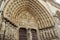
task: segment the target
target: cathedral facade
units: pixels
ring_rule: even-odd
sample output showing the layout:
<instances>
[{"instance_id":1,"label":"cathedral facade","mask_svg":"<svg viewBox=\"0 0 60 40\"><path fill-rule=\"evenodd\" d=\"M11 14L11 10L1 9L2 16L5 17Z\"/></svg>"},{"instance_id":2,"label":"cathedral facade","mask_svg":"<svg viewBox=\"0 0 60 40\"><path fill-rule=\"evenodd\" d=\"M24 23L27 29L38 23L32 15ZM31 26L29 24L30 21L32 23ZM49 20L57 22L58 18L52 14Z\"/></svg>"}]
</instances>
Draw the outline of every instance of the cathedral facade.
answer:
<instances>
[{"instance_id":1,"label":"cathedral facade","mask_svg":"<svg viewBox=\"0 0 60 40\"><path fill-rule=\"evenodd\" d=\"M0 3L0 40L59 40L60 39L59 32L60 18L60 6L59 8L60 4L54 2L56 1L52 0L1 0Z\"/></svg>"}]
</instances>

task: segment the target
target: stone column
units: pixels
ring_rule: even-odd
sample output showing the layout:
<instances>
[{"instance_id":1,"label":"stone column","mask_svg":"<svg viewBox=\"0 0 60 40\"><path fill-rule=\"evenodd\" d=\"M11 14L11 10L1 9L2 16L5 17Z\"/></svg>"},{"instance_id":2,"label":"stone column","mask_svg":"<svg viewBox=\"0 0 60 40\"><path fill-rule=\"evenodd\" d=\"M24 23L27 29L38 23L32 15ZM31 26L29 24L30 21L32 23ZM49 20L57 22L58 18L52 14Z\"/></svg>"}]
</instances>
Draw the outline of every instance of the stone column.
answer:
<instances>
[{"instance_id":1,"label":"stone column","mask_svg":"<svg viewBox=\"0 0 60 40\"><path fill-rule=\"evenodd\" d=\"M27 36L28 40L32 40L32 36L31 29L29 29L27 30L28 34L27 32L28 36L28 38Z\"/></svg>"},{"instance_id":2,"label":"stone column","mask_svg":"<svg viewBox=\"0 0 60 40\"><path fill-rule=\"evenodd\" d=\"M3 40L2 36L3 38L3 34L1 29L3 28L2 27L2 14L1 16L2 12L0 9L0 40Z\"/></svg>"},{"instance_id":3,"label":"stone column","mask_svg":"<svg viewBox=\"0 0 60 40\"><path fill-rule=\"evenodd\" d=\"M3 19L3 10L6 2L4 1L6 0L1 0L0 11L0 27L2 30L3 24L2 26L3 22L1 21L3 21L2 17Z\"/></svg>"},{"instance_id":4,"label":"stone column","mask_svg":"<svg viewBox=\"0 0 60 40\"><path fill-rule=\"evenodd\" d=\"M37 34L38 40L42 40L40 38L40 33L38 28L37 30Z\"/></svg>"},{"instance_id":5,"label":"stone column","mask_svg":"<svg viewBox=\"0 0 60 40\"><path fill-rule=\"evenodd\" d=\"M2 27L2 14L1 16L2 12L1 10L0 13L0 31Z\"/></svg>"}]
</instances>

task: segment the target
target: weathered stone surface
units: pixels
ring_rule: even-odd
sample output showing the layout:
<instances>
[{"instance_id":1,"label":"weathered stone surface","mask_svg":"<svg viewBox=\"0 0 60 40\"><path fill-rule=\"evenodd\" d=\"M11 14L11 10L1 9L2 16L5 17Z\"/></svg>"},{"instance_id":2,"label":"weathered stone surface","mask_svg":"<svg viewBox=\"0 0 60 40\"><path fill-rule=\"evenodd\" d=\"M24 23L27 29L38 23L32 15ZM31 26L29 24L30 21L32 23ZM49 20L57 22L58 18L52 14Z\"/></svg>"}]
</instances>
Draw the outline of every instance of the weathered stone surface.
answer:
<instances>
[{"instance_id":1,"label":"weathered stone surface","mask_svg":"<svg viewBox=\"0 0 60 40\"><path fill-rule=\"evenodd\" d=\"M53 16L51 15L52 11L48 9L50 8L46 7L47 4L42 0L40 0L38 3L38 0L6 0L6 4L3 11L3 14L1 14L2 16L0 18L0 24L2 24L1 30L0 33L0 39L3 40L19 40L20 36L19 29L21 29L25 28L27 31L27 38L28 40L32 40L32 38L37 37L36 38L36 40L56 40L54 39L58 40L59 38L54 28L55 25L54 24ZM32 30L36 30L34 31L32 33ZM34 33L35 31L35 35ZM45 3L45 4L44 5L44 3ZM22 31L23 31L23 30L22 29ZM32 34L33 34L33 35L32 36ZM35 37L33 37L33 36L34 36Z\"/></svg>"}]
</instances>

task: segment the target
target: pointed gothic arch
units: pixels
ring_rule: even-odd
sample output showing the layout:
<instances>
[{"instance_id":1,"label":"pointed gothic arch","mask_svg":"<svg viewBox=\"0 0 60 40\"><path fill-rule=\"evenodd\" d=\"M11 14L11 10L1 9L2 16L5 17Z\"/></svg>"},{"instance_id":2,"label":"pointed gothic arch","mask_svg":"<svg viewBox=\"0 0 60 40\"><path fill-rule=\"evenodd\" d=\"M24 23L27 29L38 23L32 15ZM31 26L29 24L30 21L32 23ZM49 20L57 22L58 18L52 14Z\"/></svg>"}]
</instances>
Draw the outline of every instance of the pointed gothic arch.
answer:
<instances>
[{"instance_id":1,"label":"pointed gothic arch","mask_svg":"<svg viewBox=\"0 0 60 40\"><path fill-rule=\"evenodd\" d=\"M37 0L7 0L6 3L3 14L4 17L7 18L12 22L18 26L19 26L19 21L20 19L18 17L22 12L27 11L37 20L39 30L40 29L54 26L54 22L51 15L50 14L48 10L47 12L47 9Z\"/></svg>"}]
</instances>

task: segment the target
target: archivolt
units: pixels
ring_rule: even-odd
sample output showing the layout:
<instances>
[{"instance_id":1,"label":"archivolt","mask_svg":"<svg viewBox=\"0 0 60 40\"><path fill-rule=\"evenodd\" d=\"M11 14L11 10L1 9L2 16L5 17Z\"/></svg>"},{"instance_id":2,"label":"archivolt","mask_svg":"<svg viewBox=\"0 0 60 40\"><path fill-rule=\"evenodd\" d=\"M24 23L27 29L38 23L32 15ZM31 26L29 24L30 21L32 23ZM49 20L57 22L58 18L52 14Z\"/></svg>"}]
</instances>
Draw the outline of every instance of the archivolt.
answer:
<instances>
[{"instance_id":1,"label":"archivolt","mask_svg":"<svg viewBox=\"0 0 60 40\"><path fill-rule=\"evenodd\" d=\"M12 18L11 16L15 17L14 18L15 20L17 16L18 15L25 10L29 12L34 16L37 21L39 25L39 27L40 29L54 26L54 23L52 18L50 14L44 6L39 2L37 1L39 0L8 0L4 9L3 17L4 15L4 17L9 19L11 22L11 18ZM13 15L14 15L15 16L13 16Z\"/></svg>"}]
</instances>

